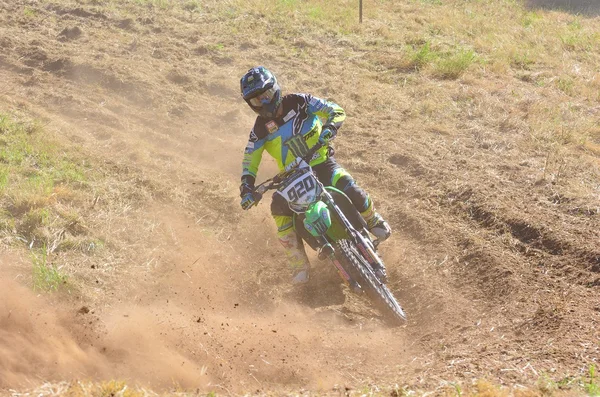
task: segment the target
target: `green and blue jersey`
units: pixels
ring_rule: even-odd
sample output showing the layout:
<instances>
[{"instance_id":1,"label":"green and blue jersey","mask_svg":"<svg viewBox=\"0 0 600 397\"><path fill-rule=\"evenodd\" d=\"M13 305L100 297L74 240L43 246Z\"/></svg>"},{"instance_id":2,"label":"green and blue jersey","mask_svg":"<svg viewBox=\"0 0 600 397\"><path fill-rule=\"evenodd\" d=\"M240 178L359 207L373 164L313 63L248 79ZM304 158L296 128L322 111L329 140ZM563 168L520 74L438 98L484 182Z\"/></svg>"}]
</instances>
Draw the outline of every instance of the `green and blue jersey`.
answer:
<instances>
[{"instance_id":1,"label":"green and blue jersey","mask_svg":"<svg viewBox=\"0 0 600 397\"><path fill-rule=\"evenodd\" d=\"M309 149L318 143L323 126L327 126L336 130L340 127L346 116L344 110L335 103L306 94L290 94L283 97L281 117L273 119L268 119L258 116L249 137L243 160L242 180L247 183L254 184L262 157L265 150L275 159L281 171L298 157L307 153ZM310 162L311 167L320 164L327 160L329 153L328 147L323 147L316 152Z\"/></svg>"}]
</instances>

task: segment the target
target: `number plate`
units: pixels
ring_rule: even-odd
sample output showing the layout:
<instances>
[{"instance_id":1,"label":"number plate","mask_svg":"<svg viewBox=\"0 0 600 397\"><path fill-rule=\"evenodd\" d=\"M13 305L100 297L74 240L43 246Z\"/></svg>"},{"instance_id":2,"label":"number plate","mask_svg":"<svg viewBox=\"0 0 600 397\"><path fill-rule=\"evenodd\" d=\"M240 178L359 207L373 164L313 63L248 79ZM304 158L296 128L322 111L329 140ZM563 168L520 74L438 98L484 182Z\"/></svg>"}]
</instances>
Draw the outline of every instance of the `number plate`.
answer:
<instances>
[{"instance_id":1,"label":"number plate","mask_svg":"<svg viewBox=\"0 0 600 397\"><path fill-rule=\"evenodd\" d=\"M319 199L321 193L321 189L313 173L308 169L300 169L289 177L279 189L279 193L284 197L293 211L299 213L305 212L309 205Z\"/></svg>"}]
</instances>

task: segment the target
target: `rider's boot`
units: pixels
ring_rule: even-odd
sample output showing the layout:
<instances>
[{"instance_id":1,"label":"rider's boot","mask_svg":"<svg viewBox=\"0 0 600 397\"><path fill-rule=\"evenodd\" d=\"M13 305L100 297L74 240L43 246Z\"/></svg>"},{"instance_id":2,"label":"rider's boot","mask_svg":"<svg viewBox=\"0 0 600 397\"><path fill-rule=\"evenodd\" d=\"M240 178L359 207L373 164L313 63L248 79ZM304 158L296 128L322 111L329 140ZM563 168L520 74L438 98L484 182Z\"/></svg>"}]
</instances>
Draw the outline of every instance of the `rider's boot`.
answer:
<instances>
[{"instance_id":1,"label":"rider's boot","mask_svg":"<svg viewBox=\"0 0 600 397\"><path fill-rule=\"evenodd\" d=\"M387 222L383 218L380 214L376 212L374 208L373 202L370 198L368 199L369 203L367 209L360 213L367 224L367 228L371 234L373 234L377 239L379 244L380 243L386 240L390 237L392 232L391 228Z\"/></svg>"},{"instance_id":2,"label":"rider's boot","mask_svg":"<svg viewBox=\"0 0 600 397\"><path fill-rule=\"evenodd\" d=\"M375 211L372 200L369 197L369 204L366 210L360 213L367 224L367 228L371 234L372 234L376 237L375 246L389 238L392 232L391 228L381 215ZM387 280L387 275L385 267L378 265L376 265L372 267L379 280L384 284Z\"/></svg>"},{"instance_id":3,"label":"rider's boot","mask_svg":"<svg viewBox=\"0 0 600 397\"><path fill-rule=\"evenodd\" d=\"M310 267L307 255L304 249L304 244L294 230L284 235L279 235L279 240L283 246L287 256L289 265L292 270L292 284L302 284L309 281L309 273Z\"/></svg>"},{"instance_id":4,"label":"rider's boot","mask_svg":"<svg viewBox=\"0 0 600 397\"><path fill-rule=\"evenodd\" d=\"M368 229L370 233L377 237L378 242L380 243L386 240L390 237L392 232L391 228L387 222L383 218L379 213L375 213L375 217L373 221L368 224Z\"/></svg>"}]
</instances>

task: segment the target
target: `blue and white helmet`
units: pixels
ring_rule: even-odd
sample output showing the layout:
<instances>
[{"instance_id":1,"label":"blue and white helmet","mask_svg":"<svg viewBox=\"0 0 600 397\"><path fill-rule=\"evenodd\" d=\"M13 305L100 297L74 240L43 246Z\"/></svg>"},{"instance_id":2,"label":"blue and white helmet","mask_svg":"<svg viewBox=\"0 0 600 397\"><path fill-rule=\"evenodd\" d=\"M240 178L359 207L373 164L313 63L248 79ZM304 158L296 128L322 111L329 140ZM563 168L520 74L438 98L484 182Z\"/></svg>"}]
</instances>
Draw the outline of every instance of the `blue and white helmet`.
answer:
<instances>
[{"instance_id":1,"label":"blue and white helmet","mask_svg":"<svg viewBox=\"0 0 600 397\"><path fill-rule=\"evenodd\" d=\"M262 66L258 66L249 70L240 80L241 92L243 98L254 111L259 115L266 118L274 118L277 110L282 101L281 90L276 78L269 70Z\"/></svg>"}]
</instances>

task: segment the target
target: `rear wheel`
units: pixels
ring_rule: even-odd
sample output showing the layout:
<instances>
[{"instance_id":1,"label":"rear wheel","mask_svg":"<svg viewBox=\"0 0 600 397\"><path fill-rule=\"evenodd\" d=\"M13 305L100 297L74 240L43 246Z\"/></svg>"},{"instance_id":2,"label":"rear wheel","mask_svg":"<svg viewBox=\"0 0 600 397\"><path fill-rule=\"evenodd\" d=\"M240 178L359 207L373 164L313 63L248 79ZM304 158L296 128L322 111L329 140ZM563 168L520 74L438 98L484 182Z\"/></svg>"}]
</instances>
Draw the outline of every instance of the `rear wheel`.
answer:
<instances>
[{"instance_id":1,"label":"rear wheel","mask_svg":"<svg viewBox=\"0 0 600 397\"><path fill-rule=\"evenodd\" d=\"M379 281L368 262L363 257L353 242L349 240L340 240L335 244L337 245L336 254L338 258L351 277L360 285L366 294L378 309L383 313L386 320L393 325L402 325L406 320L406 316L402 308L386 285Z\"/></svg>"}]
</instances>

